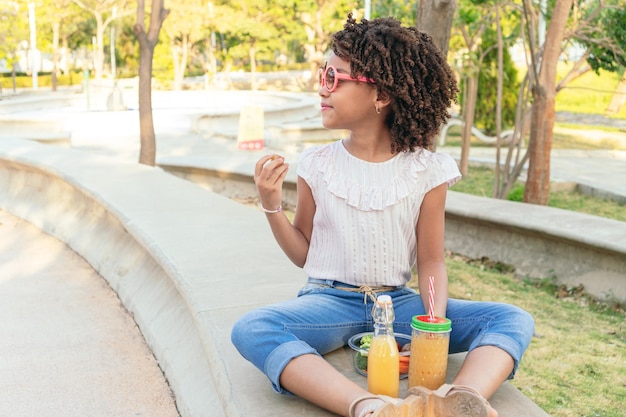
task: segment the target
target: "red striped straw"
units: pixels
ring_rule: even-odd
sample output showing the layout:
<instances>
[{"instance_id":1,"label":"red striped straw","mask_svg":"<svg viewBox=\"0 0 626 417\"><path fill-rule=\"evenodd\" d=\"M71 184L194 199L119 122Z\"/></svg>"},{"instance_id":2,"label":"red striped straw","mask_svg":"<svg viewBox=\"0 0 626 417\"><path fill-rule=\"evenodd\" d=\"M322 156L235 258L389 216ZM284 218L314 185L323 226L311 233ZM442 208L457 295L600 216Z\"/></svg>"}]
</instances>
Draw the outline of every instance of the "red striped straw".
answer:
<instances>
[{"instance_id":1,"label":"red striped straw","mask_svg":"<svg viewBox=\"0 0 626 417\"><path fill-rule=\"evenodd\" d=\"M435 322L434 311L434 292L435 294L434 285L434 277L430 275L429 280L429 318L431 322Z\"/></svg>"}]
</instances>

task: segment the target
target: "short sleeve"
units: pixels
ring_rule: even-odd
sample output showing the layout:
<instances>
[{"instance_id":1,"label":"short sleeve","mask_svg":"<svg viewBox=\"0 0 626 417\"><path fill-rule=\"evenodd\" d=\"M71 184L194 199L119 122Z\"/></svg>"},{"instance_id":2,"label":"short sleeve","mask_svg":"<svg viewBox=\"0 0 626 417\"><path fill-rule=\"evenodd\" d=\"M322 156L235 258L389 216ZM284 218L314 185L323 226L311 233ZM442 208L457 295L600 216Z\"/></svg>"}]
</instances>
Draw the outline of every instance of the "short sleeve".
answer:
<instances>
[{"instance_id":1,"label":"short sleeve","mask_svg":"<svg viewBox=\"0 0 626 417\"><path fill-rule=\"evenodd\" d=\"M302 177L307 183L309 183L315 171L315 159L321 150L322 146L316 146L305 149L300 156L296 172L298 176Z\"/></svg>"},{"instance_id":2,"label":"short sleeve","mask_svg":"<svg viewBox=\"0 0 626 417\"><path fill-rule=\"evenodd\" d=\"M439 153L432 153L427 151L422 153L421 157L425 159L423 162L427 167L426 172L428 173L426 181L426 192L446 182L449 188L450 187L461 179L461 174L455 160L449 154Z\"/></svg>"}]
</instances>

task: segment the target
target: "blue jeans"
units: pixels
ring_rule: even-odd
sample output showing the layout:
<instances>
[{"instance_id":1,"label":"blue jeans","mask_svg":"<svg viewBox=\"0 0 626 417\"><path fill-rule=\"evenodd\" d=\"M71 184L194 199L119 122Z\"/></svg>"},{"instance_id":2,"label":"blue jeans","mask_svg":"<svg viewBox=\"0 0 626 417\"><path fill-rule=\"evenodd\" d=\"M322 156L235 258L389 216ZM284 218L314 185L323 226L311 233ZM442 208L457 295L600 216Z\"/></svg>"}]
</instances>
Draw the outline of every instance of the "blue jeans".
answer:
<instances>
[{"instance_id":1,"label":"blue jeans","mask_svg":"<svg viewBox=\"0 0 626 417\"><path fill-rule=\"evenodd\" d=\"M283 370L292 359L305 354L323 355L346 345L349 338L356 333L374 330L371 312L374 303L362 293L341 290L340 287L354 287L335 281L310 279L295 299L262 307L247 313L233 326L231 340L242 356L251 362L268 377L277 393L289 393L280 386L279 379ZM446 316L452 321L449 352L453 353L470 351L480 346L496 346L507 352L514 360L514 368L509 378L513 377L524 352L528 346L534 332L534 322L530 314L520 308L504 303L469 301L449 299ZM394 332L411 335L411 317L426 313L420 296L412 288L400 287L387 293L392 297L395 313Z\"/></svg>"}]
</instances>

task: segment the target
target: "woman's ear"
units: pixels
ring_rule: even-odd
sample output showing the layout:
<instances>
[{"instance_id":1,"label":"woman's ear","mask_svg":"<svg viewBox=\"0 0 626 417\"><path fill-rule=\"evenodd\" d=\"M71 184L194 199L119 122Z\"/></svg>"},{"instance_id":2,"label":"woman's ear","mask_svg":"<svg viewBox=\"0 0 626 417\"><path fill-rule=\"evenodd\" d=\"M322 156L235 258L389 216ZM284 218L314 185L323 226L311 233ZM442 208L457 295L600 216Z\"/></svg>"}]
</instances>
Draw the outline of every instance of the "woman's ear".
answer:
<instances>
[{"instance_id":1,"label":"woman's ear","mask_svg":"<svg viewBox=\"0 0 626 417\"><path fill-rule=\"evenodd\" d=\"M390 95L384 92L382 92L377 95L375 107L379 110L381 110L389 105L392 101Z\"/></svg>"}]
</instances>

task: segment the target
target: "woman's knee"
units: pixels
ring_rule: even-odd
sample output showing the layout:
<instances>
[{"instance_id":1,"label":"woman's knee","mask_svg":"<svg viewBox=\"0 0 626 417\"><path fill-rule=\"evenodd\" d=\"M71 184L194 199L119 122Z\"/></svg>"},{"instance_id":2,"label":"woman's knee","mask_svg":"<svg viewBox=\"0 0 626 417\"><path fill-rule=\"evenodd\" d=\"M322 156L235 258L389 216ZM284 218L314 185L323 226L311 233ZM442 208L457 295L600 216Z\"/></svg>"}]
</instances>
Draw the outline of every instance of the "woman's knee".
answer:
<instances>
[{"instance_id":1,"label":"woman's knee","mask_svg":"<svg viewBox=\"0 0 626 417\"><path fill-rule=\"evenodd\" d=\"M284 329L284 324L274 311L270 309L264 308L259 308L243 315L233 326L231 333L231 341L242 354L248 346L258 350L259 343L274 337Z\"/></svg>"},{"instance_id":2,"label":"woman's knee","mask_svg":"<svg viewBox=\"0 0 626 417\"><path fill-rule=\"evenodd\" d=\"M231 333L231 340L233 344L241 352L256 338L255 334L255 330L263 327L260 322L264 321L263 316L260 312L255 310L247 313L237 320L233 326Z\"/></svg>"},{"instance_id":3,"label":"woman's knee","mask_svg":"<svg viewBox=\"0 0 626 417\"><path fill-rule=\"evenodd\" d=\"M248 322L244 316L237 321L233 326L231 333L231 341L235 347L240 350L244 343L246 339L246 335L248 334Z\"/></svg>"}]
</instances>

